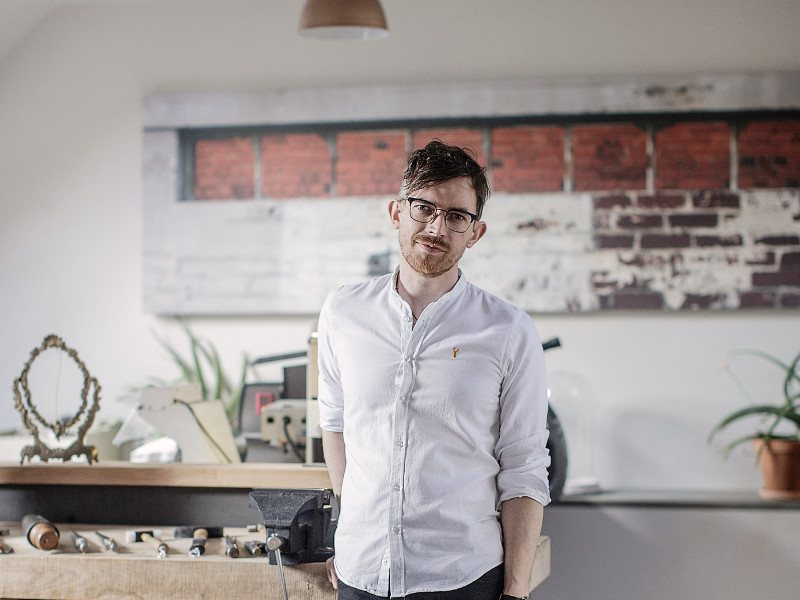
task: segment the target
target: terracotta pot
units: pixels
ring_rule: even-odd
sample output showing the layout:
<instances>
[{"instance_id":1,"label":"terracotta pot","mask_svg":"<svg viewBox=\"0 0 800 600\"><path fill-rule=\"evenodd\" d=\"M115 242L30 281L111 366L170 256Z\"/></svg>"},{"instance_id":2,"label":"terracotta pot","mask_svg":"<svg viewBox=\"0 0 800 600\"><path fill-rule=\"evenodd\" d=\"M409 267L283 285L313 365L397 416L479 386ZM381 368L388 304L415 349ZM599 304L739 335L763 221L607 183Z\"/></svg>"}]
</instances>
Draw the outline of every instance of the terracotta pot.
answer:
<instances>
[{"instance_id":1,"label":"terracotta pot","mask_svg":"<svg viewBox=\"0 0 800 600\"><path fill-rule=\"evenodd\" d=\"M762 451L764 440L755 438L754 444L759 457L759 462L765 487L759 492L763 498L772 499L800 499L800 441L773 439L768 440Z\"/></svg>"}]
</instances>

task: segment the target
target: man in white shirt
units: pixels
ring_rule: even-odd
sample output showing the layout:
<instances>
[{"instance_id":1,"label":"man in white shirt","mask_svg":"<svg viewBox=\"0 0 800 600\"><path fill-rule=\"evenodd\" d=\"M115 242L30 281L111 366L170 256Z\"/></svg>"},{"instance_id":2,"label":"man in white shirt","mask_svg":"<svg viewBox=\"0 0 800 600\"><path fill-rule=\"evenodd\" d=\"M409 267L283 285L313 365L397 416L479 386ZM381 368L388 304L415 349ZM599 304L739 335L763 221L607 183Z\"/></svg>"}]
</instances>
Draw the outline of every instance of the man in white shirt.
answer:
<instances>
[{"instance_id":1,"label":"man in white shirt","mask_svg":"<svg viewBox=\"0 0 800 600\"><path fill-rule=\"evenodd\" d=\"M360 284L345 286L329 295L319 316L319 400L324 452L334 492L340 503L334 558L328 561L328 572L340 600L392 598L415 600L493 600L527 598L535 551L541 528L543 508L549 501L545 371L541 342L529 315L469 283L457 265L465 250L477 243L487 230L480 217L490 191L484 170L467 151L436 140L410 155L399 198L388 204L390 220L397 231L402 257L394 273Z\"/></svg>"}]
</instances>

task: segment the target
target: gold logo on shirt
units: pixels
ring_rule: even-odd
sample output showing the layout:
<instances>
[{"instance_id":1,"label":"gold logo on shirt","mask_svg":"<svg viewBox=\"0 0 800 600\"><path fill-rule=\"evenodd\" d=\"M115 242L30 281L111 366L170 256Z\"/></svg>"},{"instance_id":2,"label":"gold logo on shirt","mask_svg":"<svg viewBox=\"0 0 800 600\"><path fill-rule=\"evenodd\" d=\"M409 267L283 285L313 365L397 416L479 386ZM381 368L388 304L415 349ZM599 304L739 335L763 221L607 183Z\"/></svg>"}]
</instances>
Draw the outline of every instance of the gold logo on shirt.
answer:
<instances>
[{"instance_id":1,"label":"gold logo on shirt","mask_svg":"<svg viewBox=\"0 0 800 600\"><path fill-rule=\"evenodd\" d=\"M453 350L453 358L456 358L457 354L458 354L459 350L458 348L454 347Z\"/></svg>"}]
</instances>

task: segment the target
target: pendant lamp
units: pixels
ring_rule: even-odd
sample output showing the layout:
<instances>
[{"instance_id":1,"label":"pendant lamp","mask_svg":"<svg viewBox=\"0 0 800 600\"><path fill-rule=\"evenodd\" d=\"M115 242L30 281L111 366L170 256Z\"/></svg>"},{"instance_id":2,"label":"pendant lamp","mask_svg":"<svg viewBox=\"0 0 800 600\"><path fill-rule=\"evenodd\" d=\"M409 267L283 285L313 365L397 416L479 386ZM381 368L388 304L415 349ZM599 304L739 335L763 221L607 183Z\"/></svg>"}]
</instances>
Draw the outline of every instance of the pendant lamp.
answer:
<instances>
[{"instance_id":1,"label":"pendant lamp","mask_svg":"<svg viewBox=\"0 0 800 600\"><path fill-rule=\"evenodd\" d=\"M385 16L379 0L306 0L300 17L298 30L301 35L324 39L340 39L363 40L379 39L388 36L389 32Z\"/></svg>"}]
</instances>

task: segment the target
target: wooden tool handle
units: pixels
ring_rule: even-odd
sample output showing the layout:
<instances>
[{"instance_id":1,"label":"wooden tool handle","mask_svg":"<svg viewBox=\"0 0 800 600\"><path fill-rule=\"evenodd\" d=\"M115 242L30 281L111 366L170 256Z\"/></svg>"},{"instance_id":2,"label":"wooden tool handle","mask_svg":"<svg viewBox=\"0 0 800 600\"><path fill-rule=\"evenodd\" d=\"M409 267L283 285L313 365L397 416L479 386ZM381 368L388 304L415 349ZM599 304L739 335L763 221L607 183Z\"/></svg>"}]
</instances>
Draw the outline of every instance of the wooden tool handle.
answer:
<instances>
[{"instance_id":1,"label":"wooden tool handle","mask_svg":"<svg viewBox=\"0 0 800 600\"><path fill-rule=\"evenodd\" d=\"M168 545L159 539L154 537L148 533L141 533L141 540L147 542L158 552L159 556L166 555L168 552Z\"/></svg>"},{"instance_id":2,"label":"wooden tool handle","mask_svg":"<svg viewBox=\"0 0 800 600\"><path fill-rule=\"evenodd\" d=\"M37 523L28 531L28 538L31 544L42 550L51 550L57 547L59 542L59 536L57 530L51 525L44 523Z\"/></svg>"}]
</instances>

